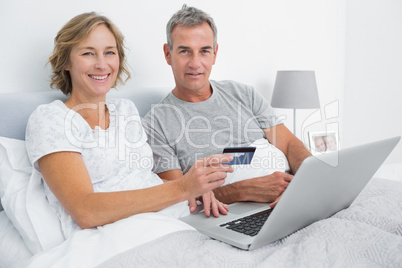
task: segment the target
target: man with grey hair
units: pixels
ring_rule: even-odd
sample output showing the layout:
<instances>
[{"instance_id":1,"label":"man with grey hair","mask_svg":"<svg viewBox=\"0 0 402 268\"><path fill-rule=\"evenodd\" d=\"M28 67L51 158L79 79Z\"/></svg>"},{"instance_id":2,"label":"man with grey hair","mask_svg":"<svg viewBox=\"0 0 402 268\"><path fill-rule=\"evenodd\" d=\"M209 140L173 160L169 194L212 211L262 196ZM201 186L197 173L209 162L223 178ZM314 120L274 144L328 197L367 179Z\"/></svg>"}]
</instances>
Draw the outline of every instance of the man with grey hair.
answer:
<instances>
[{"instance_id":1,"label":"man with grey hair","mask_svg":"<svg viewBox=\"0 0 402 268\"><path fill-rule=\"evenodd\" d=\"M183 175L196 160L204 156L222 153L223 147L247 146L261 140L276 146L289 162L290 172L294 174L304 159L311 155L301 142L280 122L268 102L251 87L232 81L219 81L209 80L212 67L215 63L218 50L217 37L217 29L213 20L208 14L196 8L184 5L182 9L175 13L169 21L166 28L167 36L167 42L164 46L165 59L172 69L175 81L175 88L157 105L146 115L143 121L154 155L154 171L164 180L173 180ZM283 172L272 172L266 175L236 181L213 190L214 196L202 196L202 198L216 198L227 204L240 201L272 202L271 207L275 206L280 196L286 188L293 176ZM190 200L190 211L196 210L196 200Z\"/></svg>"}]
</instances>

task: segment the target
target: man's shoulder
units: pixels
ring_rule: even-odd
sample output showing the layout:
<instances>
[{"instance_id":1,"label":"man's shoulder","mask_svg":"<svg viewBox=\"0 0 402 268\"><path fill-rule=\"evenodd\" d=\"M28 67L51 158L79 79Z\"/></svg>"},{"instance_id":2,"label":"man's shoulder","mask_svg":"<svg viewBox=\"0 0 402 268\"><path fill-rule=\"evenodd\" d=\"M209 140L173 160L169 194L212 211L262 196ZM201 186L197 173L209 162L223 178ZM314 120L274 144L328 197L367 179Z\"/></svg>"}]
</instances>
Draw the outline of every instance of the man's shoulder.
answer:
<instances>
[{"instance_id":1,"label":"man's shoulder","mask_svg":"<svg viewBox=\"0 0 402 268\"><path fill-rule=\"evenodd\" d=\"M167 95L156 104L152 105L153 107L157 107L162 106L168 104L175 104L176 100L176 99L172 93L173 92L169 92Z\"/></svg>"},{"instance_id":2,"label":"man's shoulder","mask_svg":"<svg viewBox=\"0 0 402 268\"><path fill-rule=\"evenodd\" d=\"M245 97L249 98L251 96L249 95L254 95L254 88L250 85L249 85L232 80L227 80L217 81L211 80L212 89L213 88L215 88L217 92L218 91L220 95L227 97L227 95L229 95L236 98L240 98L241 99Z\"/></svg>"},{"instance_id":3,"label":"man's shoulder","mask_svg":"<svg viewBox=\"0 0 402 268\"><path fill-rule=\"evenodd\" d=\"M249 88L253 88L251 86L243 83L232 80L222 80L218 81L214 80L210 80L212 87L219 87L224 89L228 88L235 89Z\"/></svg>"},{"instance_id":4,"label":"man's shoulder","mask_svg":"<svg viewBox=\"0 0 402 268\"><path fill-rule=\"evenodd\" d=\"M143 119L145 123L151 119L152 116L155 119L160 118L167 114L165 110L169 107L173 109L178 106L175 102L175 100L174 95L170 92L158 103L152 106L151 110L147 112Z\"/></svg>"}]
</instances>

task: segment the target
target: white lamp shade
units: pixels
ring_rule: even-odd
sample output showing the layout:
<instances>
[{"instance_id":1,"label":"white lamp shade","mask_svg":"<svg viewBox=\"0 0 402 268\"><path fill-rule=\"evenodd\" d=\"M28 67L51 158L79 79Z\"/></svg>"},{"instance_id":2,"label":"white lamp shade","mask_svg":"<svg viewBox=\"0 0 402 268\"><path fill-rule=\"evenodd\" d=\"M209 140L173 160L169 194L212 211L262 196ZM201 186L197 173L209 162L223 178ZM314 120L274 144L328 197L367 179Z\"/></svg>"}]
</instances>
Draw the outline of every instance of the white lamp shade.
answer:
<instances>
[{"instance_id":1,"label":"white lamp shade","mask_svg":"<svg viewBox=\"0 0 402 268\"><path fill-rule=\"evenodd\" d=\"M281 108L304 109L308 109L319 108L320 106L315 76L315 71L278 71L277 74L272 97L271 104L272 107Z\"/></svg>"}]
</instances>

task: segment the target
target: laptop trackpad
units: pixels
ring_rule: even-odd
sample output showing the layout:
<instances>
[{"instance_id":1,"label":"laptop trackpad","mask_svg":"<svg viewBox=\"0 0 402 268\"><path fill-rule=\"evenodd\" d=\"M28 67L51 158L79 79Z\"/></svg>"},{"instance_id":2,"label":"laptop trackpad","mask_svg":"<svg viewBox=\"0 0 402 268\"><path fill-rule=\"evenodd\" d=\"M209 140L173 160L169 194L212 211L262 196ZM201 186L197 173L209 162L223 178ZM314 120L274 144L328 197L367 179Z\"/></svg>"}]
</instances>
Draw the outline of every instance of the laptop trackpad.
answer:
<instances>
[{"instance_id":1,"label":"laptop trackpad","mask_svg":"<svg viewBox=\"0 0 402 268\"><path fill-rule=\"evenodd\" d=\"M238 202L240 203L236 203L229 206L229 212L235 214L241 214L263 207L269 207L268 204L264 203L242 202Z\"/></svg>"}]
</instances>

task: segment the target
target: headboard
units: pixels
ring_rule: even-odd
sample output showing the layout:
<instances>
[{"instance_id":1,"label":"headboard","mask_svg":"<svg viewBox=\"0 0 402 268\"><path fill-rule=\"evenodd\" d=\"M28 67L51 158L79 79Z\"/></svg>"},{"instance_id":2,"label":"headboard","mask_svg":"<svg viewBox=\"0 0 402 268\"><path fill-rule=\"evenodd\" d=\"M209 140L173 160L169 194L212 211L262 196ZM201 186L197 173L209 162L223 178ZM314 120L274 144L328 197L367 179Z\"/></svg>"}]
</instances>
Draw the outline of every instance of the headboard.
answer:
<instances>
[{"instance_id":1,"label":"headboard","mask_svg":"<svg viewBox=\"0 0 402 268\"><path fill-rule=\"evenodd\" d=\"M35 108L41 104L49 103L54 100L59 99L63 101L67 100L67 98L60 90L50 90L46 91L42 91L25 93L4 93L0 94L0 136L25 140L25 129L29 117ZM113 97L130 98L138 108L141 118L149 111L153 104L157 104L164 96L168 94L169 89L165 88L147 88L149 89L135 90L130 90L126 89L117 91L113 89L108 93L108 97Z\"/></svg>"}]
</instances>

